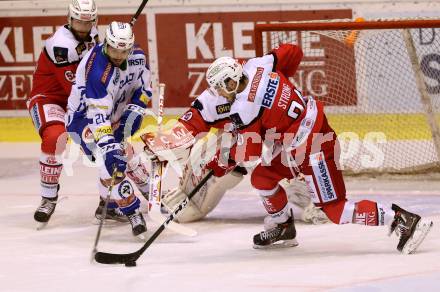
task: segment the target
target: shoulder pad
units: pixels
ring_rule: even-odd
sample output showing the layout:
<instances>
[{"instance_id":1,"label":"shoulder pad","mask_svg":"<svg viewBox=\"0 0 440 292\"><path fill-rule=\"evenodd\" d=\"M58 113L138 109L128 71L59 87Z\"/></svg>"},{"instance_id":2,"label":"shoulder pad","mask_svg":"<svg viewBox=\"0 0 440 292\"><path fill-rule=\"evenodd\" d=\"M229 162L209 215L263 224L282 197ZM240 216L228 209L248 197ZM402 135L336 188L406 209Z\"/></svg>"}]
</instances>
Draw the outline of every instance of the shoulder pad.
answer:
<instances>
[{"instance_id":1,"label":"shoulder pad","mask_svg":"<svg viewBox=\"0 0 440 292\"><path fill-rule=\"evenodd\" d=\"M264 108L262 108L258 102L249 101L246 99L236 99L234 103L232 104L230 112L230 116L236 128L241 128L249 125L255 121L261 114Z\"/></svg>"},{"instance_id":2,"label":"shoulder pad","mask_svg":"<svg viewBox=\"0 0 440 292\"><path fill-rule=\"evenodd\" d=\"M145 53L143 49L137 44L136 43L133 47L132 55L144 55L145 57Z\"/></svg>"},{"instance_id":3,"label":"shoulder pad","mask_svg":"<svg viewBox=\"0 0 440 292\"><path fill-rule=\"evenodd\" d=\"M191 106L199 111L202 111L203 109L203 105L197 98L192 104Z\"/></svg>"},{"instance_id":4,"label":"shoulder pad","mask_svg":"<svg viewBox=\"0 0 440 292\"><path fill-rule=\"evenodd\" d=\"M58 29L50 38L46 40L45 45L45 49L47 54L49 58L54 64L63 66L72 63L79 62L78 54L76 52L76 47L78 43L71 32L63 26Z\"/></svg>"},{"instance_id":5,"label":"shoulder pad","mask_svg":"<svg viewBox=\"0 0 440 292\"><path fill-rule=\"evenodd\" d=\"M229 117L229 114L231 107L228 101L224 97L212 95L208 90L206 90L193 102L192 107L197 109L200 113L204 120L209 123L215 122Z\"/></svg>"},{"instance_id":6,"label":"shoulder pad","mask_svg":"<svg viewBox=\"0 0 440 292\"><path fill-rule=\"evenodd\" d=\"M114 71L114 67L104 55L101 50L102 46L96 46L91 53L85 64L86 71L85 75L86 83L90 80L99 81L107 87L110 81Z\"/></svg>"},{"instance_id":7,"label":"shoulder pad","mask_svg":"<svg viewBox=\"0 0 440 292\"><path fill-rule=\"evenodd\" d=\"M274 56L271 54L270 54L263 56L264 57L253 58L249 60L244 64L243 68L246 72L246 70L250 70L252 68L258 67L262 67L273 66L274 60Z\"/></svg>"},{"instance_id":8,"label":"shoulder pad","mask_svg":"<svg viewBox=\"0 0 440 292\"><path fill-rule=\"evenodd\" d=\"M141 66L145 67L145 66L149 69L146 59L146 57L143 50L139 48L140 49L134 49L132 53L130 54L128 58L128 62L129 66Z\"/></svg>"}]
</instances>

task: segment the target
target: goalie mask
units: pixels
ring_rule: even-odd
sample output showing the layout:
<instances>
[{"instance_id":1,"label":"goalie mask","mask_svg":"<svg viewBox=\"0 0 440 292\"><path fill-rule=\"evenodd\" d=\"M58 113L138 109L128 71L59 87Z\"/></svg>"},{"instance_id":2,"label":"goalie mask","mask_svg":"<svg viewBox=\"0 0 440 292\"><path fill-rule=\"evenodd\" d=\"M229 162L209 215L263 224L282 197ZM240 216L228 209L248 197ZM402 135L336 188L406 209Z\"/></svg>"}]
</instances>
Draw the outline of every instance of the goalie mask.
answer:
<instances>
[{"instance_id":1,"label":"goalie mask","mask_svg":"<svg viewBox=\"0 0 440 292\"><path fill-rule=\"evenodd\" d=\"M243 75L243 69L241 64L240 64L234 59L230 57L220 57L211 64L208 69L206 73L206 79L210 87L210 91L219 94L219 89L221 89L228 94L236 93L238 88L240 79ZM231 79L236 82L235 89L229 90L226 83Z\"/></svg>"}]
</instances>

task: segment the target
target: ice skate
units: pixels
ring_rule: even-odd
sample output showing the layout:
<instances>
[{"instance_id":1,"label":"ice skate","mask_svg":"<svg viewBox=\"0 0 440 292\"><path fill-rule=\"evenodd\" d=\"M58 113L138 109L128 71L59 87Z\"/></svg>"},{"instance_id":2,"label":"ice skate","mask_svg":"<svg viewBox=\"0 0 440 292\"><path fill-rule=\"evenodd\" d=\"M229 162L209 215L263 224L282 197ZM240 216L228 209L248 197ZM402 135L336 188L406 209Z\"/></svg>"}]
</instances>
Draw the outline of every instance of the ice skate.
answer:
<instances>
[{"instance_id":1,"label":"ice skate","mask_svg":"<svg viewBox=\"0 0 440 292\"><path fill-rule=\"evenodd\" d=\"M397 248L397 250L405 254L409 254L414 253L429 232L433 224L433 221L427 221L421 220L421 217L419 215L411 213L405 210L394 204L392 204L392 210L395 211L395 216L390 228L390 235L395 231L399 238L399 242Z\"/></svg>"},{"instance_id":2,"label":"ice skate","mask_svg":"<svg viewBox=\"0 0 440 292\"><path fill-rule=\"evenodd\" d=\"M107 209L105 219L114 220L114 221L123 222L127 222L129 221L127 217L121 212L119 208L108 208L107 206ZM99 205L98 206L95 212L95 218L99 220L101 220L102 213L105 203L105 201L100 197Z\"/></svg>"},{"instance_id":3,"label":"ice skate","mask_svg":"<svg viewBox=\"0 0 440 292\"><path fill-rule=\"evenodd\" d=\"M132 227L132 231L133 235L141 239L146 239L143 235L147 230L146 224L143 216L138 209L136 211L129 215L127 215L127 217Z\"/></svg>"},{"instance_id":4,"label":"ice skate","mask_svg":"<svg viewBox=\"0 0 440 292\"><path fill-rule=\"evenodd\" d=\"M39 207L37 209L34 214L34 220L38 222L37 225L37 230L41 230L42 229L47 225L49 220L54 212L57 202L58 196L54 197L56 198L48 198L42 197Z\"/></svg>"},{"instance_id":5,"label":"ice skate","mask_svg":"<svg viewBox=\"0 0 440 292\"><path fill-rule=\"evenodd\" d=\"M265 249L283 247L293 247L298 245L296 238L296 231L294 223L293 216L291 216L285 223L278 224L274 227L261 232L258 234L254 235L253 242L254 243L253 247L256 249Z\"/></svg>"}]
</instances>

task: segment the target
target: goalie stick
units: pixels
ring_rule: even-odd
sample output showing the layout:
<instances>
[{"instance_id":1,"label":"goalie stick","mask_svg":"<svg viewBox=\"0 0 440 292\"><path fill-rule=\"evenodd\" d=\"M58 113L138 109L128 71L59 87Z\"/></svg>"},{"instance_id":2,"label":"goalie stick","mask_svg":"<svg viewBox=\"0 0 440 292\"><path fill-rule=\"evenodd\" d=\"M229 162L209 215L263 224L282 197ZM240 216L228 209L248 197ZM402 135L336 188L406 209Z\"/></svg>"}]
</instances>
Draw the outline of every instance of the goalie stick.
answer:
<instances>
[{"instance_id":1,"label":"goalie stick","mask_svg":"<svg viewBox=\"0 0 440 292\"><path fill-rule=\"evenodd\" d=\"M124 264L127 266L134 266L136 261L154 241L162 232L169 223L173 221L176 216L185 208L191 199L205 184L213 175L212 169L200 182L191 192L173 211L140 249L134 252L125 254L117 254L102 252L97 252L95 255L95 261L102 264Z\"/></svg>"},{"instance_id":2,"label":"goalie stick","mask_svg":"<svg viewBox=\"0 0 440 292\"><path fill-rule=\"evenodd\" d=\"M150 209L148 213L149 218L154 221L160 224L162 222L166 219L161 212L162 181L163 169L164 163L153 157L151 159L150 182L150 188L149 197ZM161 132L163 118L164 96L165 84L160 82L159 87L159 95L158 116L157 121L158 127L158 131ZM175 222L170 222L167 226L168 229L180 234L188 236L194 236L198 233L194 230Z\"/></svg>"}]
</instances>

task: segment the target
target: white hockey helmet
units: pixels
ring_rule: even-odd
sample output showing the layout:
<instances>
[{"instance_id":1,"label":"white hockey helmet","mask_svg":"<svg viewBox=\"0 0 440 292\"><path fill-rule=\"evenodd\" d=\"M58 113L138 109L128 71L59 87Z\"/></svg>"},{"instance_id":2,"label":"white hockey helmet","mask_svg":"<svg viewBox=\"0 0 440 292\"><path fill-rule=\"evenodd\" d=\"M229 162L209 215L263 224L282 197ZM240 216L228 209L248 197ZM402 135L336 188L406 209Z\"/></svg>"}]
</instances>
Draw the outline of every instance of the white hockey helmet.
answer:
<instances>
[{"instance_id":1,"label":"white hockey helmet","mask_svg":"<svg viewBox=\"0 0 440 292\"><path fill-rule=\"evenodd\" d=\"M223 89L227 94L236 93L240 80L243 75L243 66L234 59L230 57L220 57L213 62L209 67L206 73L206 79L209 85L211 90L217 91L218 87L219 88ZM227 79L231 79L237 82L236 88L232 90L228 90L225 82Z\"/></svg>"},{"instance_id":2,"label":"white hockey helmet","mask_svg":"<svg viewBox=\"0 0 440 292\"><path fill-rule=\"evenodd\" d=\"M131 25L129 23L125 23L113 21L111 22L106 31L105 40L107 44L116 49L131 49L134 44L134 36Z\"/></svg>"},{"instance_id":3,"label":"white hockey helmet","mask_svg":"<svg viewBox=\"0 0 440 292\"><path fill-rule=\"evenodd\" d=\"M94 0L72 0L70 4L69 5L68 20L70 25L70 23L72 18L75 19L82 21L96 21L97 17L97 8Z\"/></svg>"}]
</instances>

